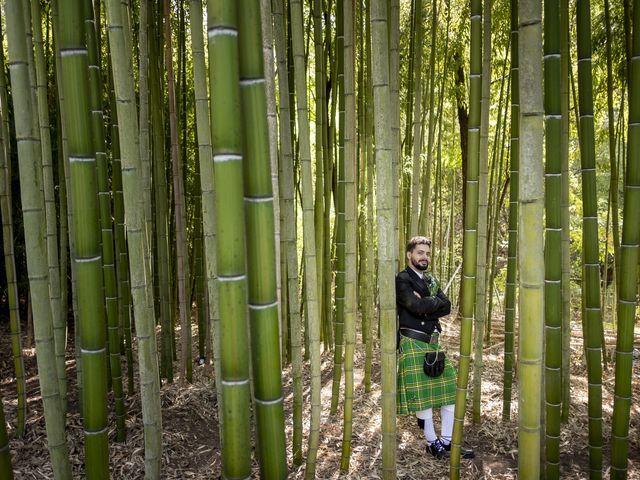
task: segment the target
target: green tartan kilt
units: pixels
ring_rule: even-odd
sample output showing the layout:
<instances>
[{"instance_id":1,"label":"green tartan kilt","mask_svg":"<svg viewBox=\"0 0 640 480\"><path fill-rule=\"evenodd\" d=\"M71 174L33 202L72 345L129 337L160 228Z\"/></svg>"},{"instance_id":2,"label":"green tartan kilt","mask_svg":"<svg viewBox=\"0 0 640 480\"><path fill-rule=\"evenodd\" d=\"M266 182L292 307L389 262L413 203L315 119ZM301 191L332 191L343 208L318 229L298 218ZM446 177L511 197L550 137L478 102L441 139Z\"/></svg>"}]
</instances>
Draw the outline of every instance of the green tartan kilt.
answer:
<instances>
[{"instance_id":1,"label":"green tartan kilt","mask_svg":"<svg viewBox=\"0 0 640 480\"><path fill-rule=\"evenodd\" d=\"M457 376L457 372L449 358L445 358L445 368L443 374L435 378L427 376L423 370L425 352L438 350L438 344L428 344L424 342L401 336L398 360L397 389L397 414L407 414L431 408L435 408L455 403Z\"/></svg>"}]
</instances>

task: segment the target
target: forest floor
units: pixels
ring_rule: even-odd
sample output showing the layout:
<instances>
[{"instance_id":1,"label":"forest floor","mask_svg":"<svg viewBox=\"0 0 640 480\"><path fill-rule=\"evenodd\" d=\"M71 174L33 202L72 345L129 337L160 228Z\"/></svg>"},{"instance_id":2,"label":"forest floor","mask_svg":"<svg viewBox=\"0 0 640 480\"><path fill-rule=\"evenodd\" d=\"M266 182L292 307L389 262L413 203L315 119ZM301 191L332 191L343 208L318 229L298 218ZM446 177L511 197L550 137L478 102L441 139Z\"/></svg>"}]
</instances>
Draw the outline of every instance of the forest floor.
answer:
<instances>
[{"instance_id":1,"label":"forest floor","mask_svg":"<svg viewBox=\"0 0 640 480\"><path fill-rule=\"evenodd\" d=\"M221 465L215 391L210 377L212 368L195 365L193 384L186 384L179 379L170 384L163 382L161 390L163 422L162 479L204 479L219 478ZM316 479L381 479L381 439L380 366L377 351L374 361L371 393L365 393L363 380L364 348L359 343L356 349L352 452L349 473L340 473L343 413L340 406L336 416L329 416L332 382L332 351L322 354L322 414ZM461 479L517 479L518 448L517 443L517 383L514 383L511 421L502 421L503 340L501 319L495 318L490 346L484 349L484 366L481 408L481 424L471 423L472 378L470 383L463 443L475 449L476 459L461 461ZM34 349L24 349L27 376L28 416L27 432L22 439L15 438L16 398L7 322L0 324L0 351L5 352L0 361L0 392L3 396L15 479L53 479L46 442L42 405L38 384ZM569 423L563 424L561 438L561 479L588 479L588 462L587 381L582 352L582 329L578 318L572 323L571 358L571 402ZM423 436L413 416L399 416L397 424L397 478L405 480L448 479L448 462L436 460L425 453ZM144 448L141 410L136 377L136 392L128 397L127 441L117 444L112 412L110 416L110 459L111 479L142 479L144 470ZM74 357L70 352L67 357L69 392L68 401L67 437L75 479L84 477L82 427L78 406ZM629 479L640 479L640 349L637 341L634 354L633 395L630 430ZM603 394L605 479L608 475L610 426L613 407L614 372L610 366L603 374ZM292 384L288 368L284 373L285 417L291 479L304 478L304 466L291 466L291 446ZM444 323L443 340L451 357L457 364L459 325L452 314ZM309 382L305 366L304 403L304 452L309 426ZM615 335L610 330L605 334L609 356L615 348ZM258 465L254 462L253 478L259 478Z\"/></svg>"}]
</instances>

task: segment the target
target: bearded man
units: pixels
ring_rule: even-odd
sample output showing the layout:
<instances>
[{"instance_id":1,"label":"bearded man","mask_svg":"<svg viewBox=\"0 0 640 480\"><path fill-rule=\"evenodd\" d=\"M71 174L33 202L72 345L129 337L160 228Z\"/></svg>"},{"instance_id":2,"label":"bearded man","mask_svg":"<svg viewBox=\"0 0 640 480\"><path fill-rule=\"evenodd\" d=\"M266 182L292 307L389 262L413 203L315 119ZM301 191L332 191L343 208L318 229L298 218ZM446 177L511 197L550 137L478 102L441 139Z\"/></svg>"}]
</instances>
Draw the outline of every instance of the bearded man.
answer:
<instances>
[{"instance_id":1,"label":"bearded man","mask_svg":"<svg viewBox=\"0 0 640 480\"><path fill-rule=\"evenodd\" d=\"M426 438L426 451L437 458L448 458L450 454L453 427L457 377L457 371L447 357L444 361L444 370L437 376L428 376L425 372L424 363L427 352L440 352L439 335L442 329L439 319L449 314L451 309L451 303L440 287L439 282L428 270L431 260L431 241L423 236L415 236L407 243L406 250L407 268L396 275L396 297L399 325L397 392L397 414L415 414ZM441 436L436 435L432 413L434 408L441 408ZM474 458L473 449L461 448L461 458Z\"/></svg>"}]
</instances>

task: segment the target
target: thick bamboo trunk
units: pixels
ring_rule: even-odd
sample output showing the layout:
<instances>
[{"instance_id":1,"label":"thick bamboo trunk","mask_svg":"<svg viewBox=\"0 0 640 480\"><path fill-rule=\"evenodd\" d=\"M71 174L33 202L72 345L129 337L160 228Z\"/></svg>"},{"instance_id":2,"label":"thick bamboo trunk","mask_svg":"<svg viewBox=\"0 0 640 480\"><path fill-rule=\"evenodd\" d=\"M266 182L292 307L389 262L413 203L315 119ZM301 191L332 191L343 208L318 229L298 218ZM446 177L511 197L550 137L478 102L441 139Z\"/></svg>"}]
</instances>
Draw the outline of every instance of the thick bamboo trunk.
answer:
<instances>
[{"instance_id":1,"label":"thick bamboo trunk","mask_svg":"<svg viewBox=\"0 0 640 480\"><path fill-rule=\"evenodd\" d=\"M518 367L520 373L519 392L519 427L518 444L520 453L518 460L519 478L539 480L540 476L540 456L542 371L544 308L544 265L540 260L543 256L543 217L544 197L543 174L543 131L542 54L542 38L541 3L537 0L521 0L519 24L519 68L520 130L521 144L519 195L518 269L520 273L519 307L520 315Z\"/></svg>"},{"instance_id":2,"label":"thick bamboo trunk","mask_svg":"<svg viewBox=\"0 0 640 480\"><path fill-rule=\"evenodd\" d=\"M13 105L14 105L16 138L20 168L21 195L27 257L27 266L32 303L34 329L40 388L42 394L48 445L55 479L71 479L71 472L65 436L65 418L58 387L53 339L53 323L49 292L46 243L43 228L45 224L44 198L41 192L42 172L39 145L35 140L36 134L34 127L35 110L29 89L29 75L27 65L27 46L25 38L25 14L22 1L12 0L5 3L5 12L7 20L7 32Z\"/></svg>"},{"instance_id":3,"label":"thick bamboo trunk","mask_svg":"<svg viewBox=\"0 0 640 480\"><path fill-rule=\"evenodd\" d=\"M267 122L267 103L264 73L264 59L262 49L262 35L259 0L246 2L239 20L240 88L242 113L245 191L246 232L250 240L247 244L248 302L251 339L251 349L254 401L256 415L258 459L262 478L285 479L288 475L285 440L283 399L280 361L278 304L277 297L276 257L274 205L269 148L269 134Z\"/></svg>"},{"instance_id":4,"label":"thick bamboo trunk","mask_svg":"<svg viewBox=\"0 0 640 480\"><path fill-rule=\"evenodd\" d=\"M250 426L248 411L250 407L249 355L247 324L247 284L245 250L245 215L242 159L241 116L241 105L239 81L238 14L235 1L215 2L210 0L208 4L209 74L210 93L212 101L210 110L215 186L215 216L219 226L216 240L219 296L220 301L221 375L222 404L217 407L223 418L222 433L222 476L228 478L249 478L251 471Z\"/></svg>"},{"instance_id":5,"label":"thick bamboo trunk","mask_svg":"<svg viewBox=\"0 0 640 480\"><path fill-rule=\"evenodd\" d=\"M635 0L633 7L633 30L631 72L628 127L629 153L627 159L624 198L624 215L621 250L620 275L620 287L617 307L618 321L618 329L616 345L615 391L612 430L611 479L627 479L627 471L629 444L629 422L632 399L633 341L634 318L637 307L637 281L640 244L640 224L637 220L640 203L640 106L638 95L640 90L640 2Z\"/></svg>"},{"instance_id":6,"label":"thick bamboo trunk","mask_svg":"<svg viewBox=\"0 0 640 480\"><path fill-rule=\"evenodd\" d=\"M394 177L391 136L387 124L391 111L389 78L390 74L387 9L386 2L377 0L371 3L370 21L371 27L373 99L375 115L375 156L377 187L378 278L382 376L382 476L385 480L396 478L396 318L395 299L396 247L393 240L396 236L394 220L397 209L393 202L393 187Z\"/></svg>"},{"instance_id":7,"label":"thick bamboo trunk","mask_svg":"<svg viewBox=\"0 0 640 480\"><path fill-rule=\"evenodd\" d=\"M576 5L577 17L577 44L579 97L578 108L580 117L579 128L580 153L582 174L582 182L583 224L582 228L583 262L582 282L584 345L587 363L588 388L589 444L590 476L592 480L602 478L602 351L601 341L603 332L600 299L599 254L597 199L593 98L591 55L591 21L590 0L578 0Z\"/></svg>"}]
</instances>

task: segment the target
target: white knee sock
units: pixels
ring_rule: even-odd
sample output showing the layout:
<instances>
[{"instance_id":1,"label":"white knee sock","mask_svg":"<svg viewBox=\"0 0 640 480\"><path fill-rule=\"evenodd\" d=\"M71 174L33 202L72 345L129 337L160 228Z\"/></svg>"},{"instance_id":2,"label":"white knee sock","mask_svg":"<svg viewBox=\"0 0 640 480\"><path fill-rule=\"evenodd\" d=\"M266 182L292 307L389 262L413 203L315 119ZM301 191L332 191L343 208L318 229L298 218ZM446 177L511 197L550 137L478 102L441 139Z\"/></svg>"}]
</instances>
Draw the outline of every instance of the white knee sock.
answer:
<instances>
[{"instance_id":1,"label":"white knee sock","mask_svg":"<svg viewBox=\"0 0 640 480\"><path fill-rule=\"evenodd\" d=\"M436 435L433 421L432 410L431 408L416 412L416 417L424 421L424 434L428 444L430 444L437 439L437 435Z\"/></svg>"},{"instance_id":2,"label":"white knee sock","mask_svg":"<svg viewBox=\"0 0 640 480\"><path fill-rule=\"evenodd\" d=\"M451 443L453 429L454 419L454 415L455 405L446 405L441 407L441 438L445 446Z\"/></svg>"}]
</instances>

